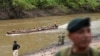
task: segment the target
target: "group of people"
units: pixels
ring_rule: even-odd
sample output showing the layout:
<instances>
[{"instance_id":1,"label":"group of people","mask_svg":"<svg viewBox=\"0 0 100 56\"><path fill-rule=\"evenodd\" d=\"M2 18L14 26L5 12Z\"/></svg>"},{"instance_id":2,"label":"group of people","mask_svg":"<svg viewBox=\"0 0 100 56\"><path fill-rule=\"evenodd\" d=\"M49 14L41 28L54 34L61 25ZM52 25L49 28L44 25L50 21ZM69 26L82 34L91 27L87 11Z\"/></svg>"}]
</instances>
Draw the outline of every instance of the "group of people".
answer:
<instances>
[{"instance_id":1,"label":"group of people","mask_svg":"<svg viewBox=\"0 0 100 56\"><path fill-rule=\"evenodd\" d=\"M7 34L15 34L24 33L28 33L41 31L47 30L56 29L59 27L57 26L59 25L55 24L51 26L39 27L34 28L36 27L32 28L34 29L29 29L25 30L27 29L18 30L14 29L11 31L7 32Z\"/></svg>"},{"instance_id":2,"label":"group of people","mask_svg":"<svg viewBox=\"0 0 100 56\"><path fill-rule=\"evenodd\" d=\"M71 47L67 47L62 50L58 51L54 56L100 56L100 52L92 48L91 48L89 44L91 43L92 39L92 35L90 27L91 26L90 22L90 18L77 18L73 20L68 24L67 28L68 32L68 34L67 35L72 42L73 43ZM63 35L64 33L60 35L59 34L59 38L58 36L59 40L58 44L64 45L62 44L64 44L64 40L65 36ZM13 42L16 44L14 44L15 48L16 46L18 47L13 49L14 51L14 53L18 51L16 50L20 48L20 46L15 43L17 42ZM41 55L44 56L46 55ZM54 51L53 53L55 53Z\"/></svg>"}]
</instances>

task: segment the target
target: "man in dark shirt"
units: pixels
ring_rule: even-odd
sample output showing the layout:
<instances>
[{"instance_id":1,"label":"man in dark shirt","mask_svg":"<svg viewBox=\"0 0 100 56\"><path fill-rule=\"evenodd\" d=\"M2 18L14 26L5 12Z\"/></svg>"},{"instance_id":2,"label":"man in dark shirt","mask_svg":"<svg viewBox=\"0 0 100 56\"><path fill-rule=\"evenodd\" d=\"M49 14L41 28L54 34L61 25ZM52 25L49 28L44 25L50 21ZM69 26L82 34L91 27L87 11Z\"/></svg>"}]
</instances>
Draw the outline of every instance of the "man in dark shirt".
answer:
<instances>
[{"instance_id":1,"label":"man in dark shirt","mask_svg":"<svg viewBox=\"0 0 100 56\"><path fill-rule=\"evenodd\" d=\"M13 49L13 56L18 56L18 50L20 47L19 43L18 45L16 40L15 42L14 40Z\"/></svg>"}]
</instances>

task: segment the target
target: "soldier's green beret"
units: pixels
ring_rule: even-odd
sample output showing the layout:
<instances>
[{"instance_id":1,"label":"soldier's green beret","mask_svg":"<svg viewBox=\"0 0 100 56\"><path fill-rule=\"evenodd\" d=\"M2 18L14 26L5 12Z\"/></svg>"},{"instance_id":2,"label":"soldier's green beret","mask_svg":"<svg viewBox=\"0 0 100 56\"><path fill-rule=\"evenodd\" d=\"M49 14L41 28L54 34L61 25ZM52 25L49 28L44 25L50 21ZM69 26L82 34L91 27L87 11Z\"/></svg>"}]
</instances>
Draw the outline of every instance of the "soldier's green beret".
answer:
<instances>
[{"instance_id":1,"label":"soldier's green beret","mask_svg":"<svg viewBox=\"0 0 100 56\"><path fill-rule=\"evenodd\" d=\"M84 27L89 26L90 26L90 18L77 18L73 20L68 24L67 29L69 32L74 32Z\"/></svg>"}]
</instances>

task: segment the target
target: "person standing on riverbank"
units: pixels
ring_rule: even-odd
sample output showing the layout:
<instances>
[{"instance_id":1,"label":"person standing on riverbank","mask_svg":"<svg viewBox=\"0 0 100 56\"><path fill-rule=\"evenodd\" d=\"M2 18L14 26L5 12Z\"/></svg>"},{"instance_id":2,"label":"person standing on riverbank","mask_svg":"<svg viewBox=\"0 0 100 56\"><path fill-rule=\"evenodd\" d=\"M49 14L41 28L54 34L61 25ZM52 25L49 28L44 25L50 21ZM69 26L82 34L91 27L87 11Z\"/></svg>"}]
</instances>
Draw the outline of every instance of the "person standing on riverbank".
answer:
<instances>
[{"instance_id":1,"label":"person standing on riverbank","mask_svg":"<svg viewBox=\"0 0 100 56\"><path fill-rule=\"evenodd\" d=\"M18 56L18 50L20 47L19 43L18 45L16 40L15 42L14 40L13 49L13 56Z\"/></svg>"},{"instance_id":2,"label":"person standing on riverbank","mask_svg":"<svg viewBox=\"0 0 100 56\"><path fill-rule=\"evenodd\" d=\"M65 41L64 43L65 37L64 33L62 33L61 38L61 45L64 45Z\"/></svg>"},{"instance_id":3,"label":"person standing on riverbank","mask_svg":"<svg viewBox=\"0 0 100 56\"><path fill-rule=\"evenodd\" d=\"M90 44L92 39L92 35L90 27L90 18L77 18L73 20L68 24L67 28L68 32L68 36L71 41L72 41L73 45L70 47L64 49L56 53L55 56L100 56L100 52L90 47L89 44Z\"/></svg>"},{"instance_id":4,"label":"person standing on riverbank","mask_svg":"<svg viewBox=\"0 0 100 56\"><path fill-rule=\"evenodd\" d=\"M58 37L58 45L64 45L65 36L64 33L60 33Z\"/></svg>"},{"instance_id":5,"label":"person standing on riverbank","mask_svg":"<svg viewBox=\"0 0 100 56\"><path fill-rule=\"evenodd\" d=\"M61 35L61 33L59 33L58 40L58 45L61 45L62 40Z\"/></svg>"}]
</instances>

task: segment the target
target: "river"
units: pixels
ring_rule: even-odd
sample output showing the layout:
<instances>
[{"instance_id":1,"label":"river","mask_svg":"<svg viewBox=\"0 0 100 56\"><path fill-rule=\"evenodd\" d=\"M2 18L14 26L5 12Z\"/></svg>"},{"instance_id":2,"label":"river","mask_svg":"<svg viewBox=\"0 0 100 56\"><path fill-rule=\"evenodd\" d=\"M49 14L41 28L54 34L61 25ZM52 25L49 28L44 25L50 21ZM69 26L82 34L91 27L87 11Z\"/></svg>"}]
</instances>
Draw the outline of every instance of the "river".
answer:
<instances>
[{"instance_id":1,"label":"river","mask_svg":"<svg viewBox=\"0 0 100 56\"><path fill-rule=\"evenodd\" d=\"M6 32L11 30L14 29L18 30L25 29L30 29L36 27L45 26L49 26L55 23L56 20L57 22L57 23L59 26L67 23L68 21L78 17L90 17L93 21L96 20L94 21L100 20L100 13L88 13L86 14L75 14L71 15L59 16L44 17L34 18L18 19L10 20L1 20L0 23L0 56L12 56L12 48L13 42L14 40L18 41L18 42L21 46L20 50L18 51L20 52L19 55L22 55L29 52L33 52L42 49L40 48L44 48L52 43L57 41L58 39L57 40L58 33L42 33L32 34L28 34L16 36L6 36ZM97 30L100 28L98 27L96 30Z\"/></svg>"}]
</instances>

